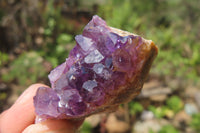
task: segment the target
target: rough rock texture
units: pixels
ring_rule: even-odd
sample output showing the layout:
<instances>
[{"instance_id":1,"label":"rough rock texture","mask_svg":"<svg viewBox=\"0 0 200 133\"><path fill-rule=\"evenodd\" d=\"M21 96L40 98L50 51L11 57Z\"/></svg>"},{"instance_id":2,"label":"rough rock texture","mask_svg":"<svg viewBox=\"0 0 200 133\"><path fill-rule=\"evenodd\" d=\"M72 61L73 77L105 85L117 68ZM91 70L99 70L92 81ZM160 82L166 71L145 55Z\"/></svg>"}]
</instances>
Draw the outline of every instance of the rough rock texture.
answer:
<instances>
[{"instance_id":1,"label":"rough rock texture","mask_svg":"<svg viewBox=\"0 0 200 133\"><path fill-rule=\"evenodd\" d=\"M83 31L83 34L75 36L76 46L73 48L65 62L54 69L49 75L49 79L51 83L51 88L40 87L37 92L36 96L34 98L34 104L37 115L41 118L53 118L62 119L81 118L95 113L115 110L119 104L129 101L139 94L152 63L157 54L157 48L151 40L146 40L139 36L134 34L107 26L105 21L97 16L93 16L93 18L86 26Z\"/></svg>"}]
</instances>

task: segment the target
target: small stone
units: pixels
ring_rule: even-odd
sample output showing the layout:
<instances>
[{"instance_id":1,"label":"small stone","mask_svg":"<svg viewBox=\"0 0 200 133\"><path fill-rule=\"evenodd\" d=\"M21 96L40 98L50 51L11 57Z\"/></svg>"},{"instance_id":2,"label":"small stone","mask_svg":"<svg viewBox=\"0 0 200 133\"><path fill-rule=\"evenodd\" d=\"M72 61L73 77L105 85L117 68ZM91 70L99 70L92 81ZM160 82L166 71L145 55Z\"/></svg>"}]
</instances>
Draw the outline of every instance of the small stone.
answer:
<instances>
[{"instance_id":1,"label":"small stone","mask_svg":"<svg viewBox=\"0 0 200 133\"><path fill-rule=\"evenodd\" d=\"M199 108L200 108L200 91L198 91L194 96L196 102Z\"/></svg>"},{"instance_id":2,"label":"small stone","mask_svg":"<svg viewBox=\"0 0 200 133\"><path fill-rule=\"evenodd\" d=\"M94 128L98 126L98 123L99 125L103 117L105 117L105 114L96 114L98 115L94 115L89 117L85 119L85 122L87 122Z\"/></svg>"},{"instance_id":3,"label":"small stone","mask_svg":"<svg viewBox=\"0 0 200 133\"><path fill-rule=\"evenodd\" d=\"M8 87L6 84L2 83L0 83L0 91L5 91L9 88Z\"/></svg>"},{"instance_id":4,"label":"small stone","mask_svg":"<svg viewBox=\"0 0 200 133\"><path fill-rule=\"evenodd\" d=\"M163 85L159 82L161 81L156 80L152 80L148 82L145 82L143 86L143 90L149 90L147 89L157 88Z\"/></svg>"},{"instance_id":5,"label":"small stone","mask_svg":"<svg viewBox=\"0 0 200 133\"><path fill-rule=\"evenodd\" d=\"M165 120L163 119L153 119L151 120L141 121L137 121L134 125L133 129L133 133L149 133L150 129L151 130L154 132L158 132L162 127L162 126L170 124Z\"/></svg>"},{"instance_id":6,"label":"small stone","mask_svg":"<svg viewBox=\"0 0 200 133\"><path fill-rule=\"evenodd\" d=\"M150 98L152 101L161 102L165 101L167 99L167 95L163 94L159 94L161 95L156 95L150 96Z\"/></svg>"},{"instance_id":7,"label":"small stone","mask_svg":"<svg viewBox=\"0 0 200 133\"><path fill-rule=\"evenodd\" d=\"M186 103L184 107L185 112L189 115L191 116L192 115L198 113L198 109L196 105L192 103Z\"/></svg>"},{"instance_id":8,"label":"small stone","mask_svg":"<svg viewBox=\"0 0 200 133\"><path fill-rule=\"evenodd\" d=\"M144 120L150 120L154 118L154 116L153 112L146 110L144 110L141 115L141 119Z\"/></svg>"},{"instance_id":9,"label":"small stone","mask_svg":"<svg viewBox=\"0 0 200 133\"><path fill-rule=\"evenodd\" d=\"M191 120L191 116L187 114L183 109L182 111L178 112L175 116L173 120L173 124L177 126L182 126L181 123L184 123L182 122L189 124Z\"/></svg>"},{"instance_id":10,"label":"small stone","mask_svg":"<svg viewBox=\"0 0 200 133\"><path fill-rule=\"evenodd\" d=\"M187 86L189 87L186 87L184 91L185 97L190 98L195 98L195 95L199 93L200 93L199 90L199 88L197 87L191 86Z\"/></svg>"},{"instance_id":11,"label":"small stone","mask_svg":"<svg viewBox=\"0 0 200 133\"><path fill-rule=\"evenodd\" d=\"M128 123L124 121L118 120L114 114L110 114L108 117L105 125L108 132L109 133L124 133L130 130L130 127Z\"/></svg>"}]
</instances>

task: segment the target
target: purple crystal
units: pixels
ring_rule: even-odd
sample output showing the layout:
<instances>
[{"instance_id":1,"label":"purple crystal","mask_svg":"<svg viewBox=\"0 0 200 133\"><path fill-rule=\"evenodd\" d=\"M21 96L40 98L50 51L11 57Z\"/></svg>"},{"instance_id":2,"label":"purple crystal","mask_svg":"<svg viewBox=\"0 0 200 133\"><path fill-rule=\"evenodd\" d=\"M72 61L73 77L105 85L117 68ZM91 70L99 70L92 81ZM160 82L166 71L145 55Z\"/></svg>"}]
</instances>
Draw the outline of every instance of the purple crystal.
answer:
<instances>
[{"instance_id":1,"label":"purple crystal","mask_svg":"<svg viewBox=\"0 0 200 133\"><path fill-rule=\"evenodd\" d=\"M39 88L35 97L34 98L34 105L38 116L43 119L48 118L67 119L84 117L95 113L113 110L120 104L129 101L137 95L138 95L142 87L144 80L157 53L157 48L152 41L143 39L139 36L107 26L105 21L97 16L93 16L93 18L85 27L82 35L77 35L75 38L76 42L76 46L73 48L65 62L52 70L48 77L51 83L51 88L41 87Z\"/></svg>"}]
</instances>

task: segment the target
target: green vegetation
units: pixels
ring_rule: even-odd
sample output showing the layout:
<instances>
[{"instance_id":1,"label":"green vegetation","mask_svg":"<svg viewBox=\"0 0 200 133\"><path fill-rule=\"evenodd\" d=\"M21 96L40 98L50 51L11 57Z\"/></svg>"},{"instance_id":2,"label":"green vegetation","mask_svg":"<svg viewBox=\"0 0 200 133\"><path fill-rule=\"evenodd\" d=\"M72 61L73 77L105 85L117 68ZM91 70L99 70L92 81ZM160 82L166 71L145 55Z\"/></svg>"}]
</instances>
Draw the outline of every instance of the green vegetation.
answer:
<instances>
[{"instance_id":1,"label":"green vegetation","mask_svg":"<svg viewBox=\"0 0 200 133\"><path fill-rule=\"evenodd\" d=\"M43 58L45 59L51 63L54 68L63 62L64 62L67 57L69 52L72 48L73 45L72 45L68 43L72 43L72 36L67 34L61 33L63 34L59 34L55 42L50 42L48 43L46 48L42 49L41 48L38 52L41 56L45 57Z\"/></svg>"},{"instance_id":2,"label":"green vegetation","mask_svg":"<svg viewBox=\"0 0 200 133\"><path fill-rule=\"evenodd\" d=\"M153 112L156 118L162 118L168 114L169 112L171 115L171 110L170 110L165 106L157 107L150 105L148 109Z\"/></svg>"},{"instance_id":3,"label":"green vegetation","mask_svg":"<svg viewBox=\"0 0 200 133\"><path fill-rule=\"evenodd\" d=\"M3 100L5 100L7 97L7 93L3 92L4 93L0 93L0 101Z\"/></svg>"},{"instance_id":4,"label":"green vegetation","mask_svg":"<svg viewBox=\"0 0 200 133\"><path fill-rule=\"evenodd\" d=\"M171 125L166 125L162 127L158 133L179 133L179 131Z\"/></svg>"},{"instance_id":5,"label":"green vegetation","mask_svg":"<svg viewBox=\"0 0 200 133\"><path fill-rule=\"evenodd\" d=\"M168 108L172 110L176 113L182 109L183 107L183 103L179 97L177 96L173 96L168 99L167 100L167 107L170 107Z\"/></svg>"},{"instance_id":6,"label":"green vegetation","mask_svg":"<svg viewBox=\"0 0 200 133\"><path fill-rule=\"evenodd\" d=\"M102 4L98 5L98 9L96 13L107 21L108 25L132 32L136 33L154 41L159 47L159 53L152 69L152 73L160 76L166 78L166 77L175 78L194 83L198 83L200 72L200 57L199 26L200 19L199 14L200 10L198 0L189 1L181 0L169 0L165 1L153 0L155 1L144 0L140 1L136 0L112 0ZM75 35L81 32L82 28L85 24L83 23L75 24L73 18L65 17L62 12L62 7L64 3L60 2L56 4L53 0L49 0L45 5L45 9L41 11L41 26L44 32L40 33L43 40L41 46L36 48L36 52L46 60L50 62L53 67L55 67L62 62L63 62L68 55L69 51L74 45L74 35ZM35 22L33 16L27 16L24 21L26 22L29 27L33 26ZM78 1L68 3L70 7L76 5L79 11L82 7ZM24 43L31 43L31 35L27 34L24 38L28 41ZM0 54L5 62L7 59L6 54ZM3 18L6 12L0 11L0 18ZM91 9L89 11L94 14ZM42 2L37 3L42 5ZM2 64L2 58L0 64Z\"/></svg>"},{"instance_id":7,"label":"green vegetation","mask_svg":"<svg viewBox=\"0 0 200 133\"><path fill-rule=\"evenodd\" d=\"M166 125L164 126L157 132L156 133L179 133L179 132L176 128L171 125ZM149 133L155 133L151 128L149 131Z\"/></svg>"},{"instance_id":8,"label":"green vegetation","mask_svg":"<svg viewBox=\"0 0 200 133\"><path fill-rule=\"evenodd\" d=\"M191 127L198 132L200 132L200 113L196 113L198 114L194 114L192 117L192 120L190 124Z\"/></svg>"},{"instance_id":9,"label":"green vegetation","mask_svg":"<svg viewBox=\"0 0 200 133\"><path fill-rule=\"evenodd\" d=\"M27 53L21 54L18 58L11 63L11 70L9 72L2 75L2 79L7 82L15 79L16 80L21 84L23 85L33 83L37 81L38 79L43 77L48 75L47 74L43 65L42 66L43 59L42 57L37 54L39 53L33 52L29 52Z\"/></svg>"},{"instance_id":10,"label":"green vegetation","mask_svg":"<svg viewBox=\"0 0 200 133\"><path fill-rule=\"evenodd\" d=\"M52 64L53 67L55 67L64 62L66 58L68 55L69 51L72 47L74 42L73 41L73 36L69 34L65 33L62 33L67 29L69 29L65 26L68 26L68 23L63 23L66 22L66 21L62 15L61 17L61 7L59 6L54 6L53 0L49 0L47 5L46 12L44 12L43 16L45 24L44 29L45 42L46 44L39 50L39 54Z\"/></svg>"},{"instance_id":11,"label":"green vegetation","mask_svg":"<svg viewBox=\"0 0 200 133\"><path fill-rule=\"evenodd\" d=\"M0 51L0 67L9 60L8 56L9 55Z\"/></svg>"},{"instance_id":12,"label":"green vegetation","mask_svg":"<svg viewBox=\"0 0 200 133\"><path fill-rule=\"evenodd\" d=\"M87 122L84 122L80 129L80 133L91 133L92 129L91 125Z\"/></svg>"},{"instance_id":13,"label":"green vegetation","mask_svg":"<svg viewBox=\"0 0 200 133\"><path fill-rule=\"evenodd\" d=\"M166 116L171 118L173 116L177 113L182 109L183 109L183 103L181 99L177 96L171 96L168 100L167 98L166 105L160 106L161 107L156 107L151 105L149 106L149 110L153 112L156 118L162 118Z\"/></svg>"},{"instance_id":14,"label":"green vegetation","mask_svg":"<svg viewBox=\"0 0 200 133\"><path fill-rule=\"evenodd\" d=\"M139 113L143 111L143 106L138 102L132 102L134 101L128 103L129 107L129 110L130 114L135 115L137 113Z\"/></svg>"},{"instance_id":15,"label":"green vegetation","mask_svg":"<svg viewBox=\"0 0 200 133\"><path fill-rule=\"evenodd\" d=\"M192 80L195 84L199 80L200 70L197 68L200 67L200 51L199 32L199 28L200 17L197 17L200 11L199 4L198 0L189 1L181 0L154 1L144 0L140 1L134 0L126 0L122 1L118 0L112 0L107 3L107 5L103 5L100 9L98 14L106 19L109 25L136 33L153 40L157 44L159 48L159 53L153 67L152 72L161 76L175 78L179 78L183 80Z\"/></svg>"}]
</instances>

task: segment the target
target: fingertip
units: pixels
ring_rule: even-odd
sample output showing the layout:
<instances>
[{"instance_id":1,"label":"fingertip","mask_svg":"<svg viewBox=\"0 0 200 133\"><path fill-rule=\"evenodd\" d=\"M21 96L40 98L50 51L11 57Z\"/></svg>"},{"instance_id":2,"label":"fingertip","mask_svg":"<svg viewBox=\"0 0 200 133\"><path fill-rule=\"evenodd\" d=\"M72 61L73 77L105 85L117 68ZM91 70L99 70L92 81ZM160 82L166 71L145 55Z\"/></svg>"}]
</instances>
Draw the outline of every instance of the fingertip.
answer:
<instances>
[{"instance_id":1,"label":"fingertip","mask_svg":"<svg viewBox=\"0 0 200 133\"><path fill-rule=\"evenodd\" d=\"M47 87L47 86L43 84L37 83L38 84L33 84L26 89L17 100L14 105L17 103L21 102L21 101L25 102L24 101L31 99L32 101L33 95L34 97L38 88L43 86L46 87Z\"/></svg>"},{"instance_id":2,"label":"fingertip","mask_svg":"<svg viewBox=\"0 0 200 133\"><path fill-rule=\"evenodd\" d=\"M74 133L78 130L79 126L83 123L83 120L76 121L70 120L47 120L45 121L40 123L34 124L31 125L24 130L23 133L45 133L49 132L56 133Z\"/></svg>"},{"instance_id":3,"label":"fingertip","mask_svg":"<svg viewBox=\"0 0 200 133\"><path fill-rule=\"evenodd\" d=\"M33 103L33 98L36 93L37 89L42 86L46 86L47 85L39 84L34 84L30 86L21 94L21 95L18 99L12 106L13 107L9 108L5 113L4 111L0 117L0 128L1 133L10 132L21 132L29 125L34 123L35 115L35 111Z\"/></svg>"}]
</instances>

